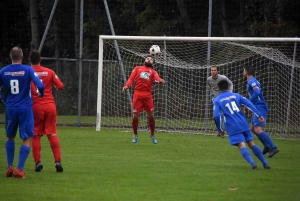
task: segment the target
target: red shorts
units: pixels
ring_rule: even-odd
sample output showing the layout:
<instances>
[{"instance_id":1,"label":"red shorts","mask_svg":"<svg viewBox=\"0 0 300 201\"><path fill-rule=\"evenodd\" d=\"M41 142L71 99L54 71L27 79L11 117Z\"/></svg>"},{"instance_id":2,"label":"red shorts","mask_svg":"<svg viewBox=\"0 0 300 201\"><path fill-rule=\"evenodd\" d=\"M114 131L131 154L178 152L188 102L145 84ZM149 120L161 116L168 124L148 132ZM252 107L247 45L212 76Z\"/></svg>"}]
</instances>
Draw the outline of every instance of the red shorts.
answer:
<instances>
[{"instance_id":1,"label":"red shorts","mask_svg":"<svg viewBox=\"0 0 300 201\"><path fill-rule=\"evenodd\" d=\"M154 107L152 95L143 95L138 93L134 93L133 98L133 113L136 114L137 114L143 111L143 109L145 109L147 113L154 112Z\"/></svg>"},{"instance_id":2,"label":"red shorts","mask_svg":"<svg viewBox=\"0 0 300 201\"><path fill-rule=\"evenodd\" d=\"M35 105L33 106L34 120L34 135L37 136L41 136L44 134L48 135L49 134L56 134L56 107L54 103L49 103L40 105Z\"/></svg>"}]
</instances>

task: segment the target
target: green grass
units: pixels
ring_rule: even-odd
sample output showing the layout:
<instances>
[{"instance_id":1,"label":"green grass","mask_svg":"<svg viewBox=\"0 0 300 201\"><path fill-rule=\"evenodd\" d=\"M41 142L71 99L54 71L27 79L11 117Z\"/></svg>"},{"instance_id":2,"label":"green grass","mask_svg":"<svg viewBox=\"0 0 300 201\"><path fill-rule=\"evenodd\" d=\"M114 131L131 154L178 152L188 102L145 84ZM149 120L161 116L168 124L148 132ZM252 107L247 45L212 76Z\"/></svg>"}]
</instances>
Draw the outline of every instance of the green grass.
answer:
<instances>
[{"instance_id":1,"label":"green grass","mask_svg":"<svg viewBox=\"0 0 300 201\"><path fill-rule=\"evenodd\" d=\"M276 145L282 150L273 159L267 159L272 168L271 170L265 170L255 157L254 159L258 165L258 170L252 170L248 164L243 160L237 148L229 145L227 138L223 139L209 136L168 134L164 133L157 133L158 145L153 145L147 133L140 133L138 144L131 143L131 133L110 129L104 129L100 132L96 132L94 128L58 127L58 131L62 150L64 173L55 173L52 153L46 138L42 138L42 161L45 168L39 173L33 172L34 164L31 153L25 165L27 179L5 178L6 159L4 145L0 149L0 164L1 168L0 177L0 201L35 200L55 200L59 201L90 200L135 200L139 201L156 200L172 201L177 200L239 201L252 200L272 201L287 200L292 201L300 200L300 165L299 156L300 150L299 141L275 140ZM0 144L5 144L4 131L3 136L0 140ZM18 137L16 155L21 141ZM232 188L239 188L236 190L229 190ZM14 162L17 163L17 154Z\"/></svg>"}]
</instances>

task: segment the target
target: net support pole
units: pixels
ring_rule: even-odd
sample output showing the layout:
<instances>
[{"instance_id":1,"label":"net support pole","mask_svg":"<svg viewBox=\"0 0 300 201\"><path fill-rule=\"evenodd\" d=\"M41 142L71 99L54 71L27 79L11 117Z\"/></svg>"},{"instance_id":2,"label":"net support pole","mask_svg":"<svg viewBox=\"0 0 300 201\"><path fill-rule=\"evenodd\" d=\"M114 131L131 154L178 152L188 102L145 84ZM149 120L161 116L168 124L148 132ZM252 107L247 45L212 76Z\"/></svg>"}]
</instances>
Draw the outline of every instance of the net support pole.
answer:
<instances>
[{"instance_id":1,"label":"net support pole","mask_svg":"<svg viewBox=\"0 0 300 201\"><path fill-rule=\"evenodd\" d=\"M293 88L293 81L294 73L296 52L297 46L297 42L295 42L294 45L293 59L292 64L291 75L290 80L290 84L288 96L288 102L286 118L285 133L285 138L287 138L288 132L289 121L290 111L291 100Z\"/></svg>"},{"instance_id":2,"label":"net support pole","mask_svg":"<svg viewBox=\"0 0 300 201\"><path fill-rule=\"evenodd\" d=\"M206 90L205 107L205 132L209 131L208 130L209 111L209 90L208 83L206 83ZM211 32L212 14L212 0L209 0L209 5L208 28L208 37L211 37ZM211 45L211 41L208 41L207 46L207 77L209 77L210 73L210 67L209 69L210 63L210 57Z\"/></svg>"},{"instance_id":3,"label":"net support pole","mask_svg":"<svg viewBox=\"0 0 300 201\"><path fill-rule=\"evenodd\" d=\"M51 11L50 16L47 23L42 39L39 47L38 51L41 52L46 38L50 25L52 21L53 16L55 12L58 1L59 0L55 0L54 4Z\"/></svg>"},{"instance_id":4,"label":"net support pole","mask_svg":"<svg viewBox=\"0 0 300 201\"><path fill-rule=\"evenodd\" d=\"M168 81L167 83L168 79L168 69L166 53L167 49L166 45L166 41L164 41L164 79L166 83L165 82L164 91L165 97L164 95L165 105L165 129L167 132L168 128Z\"/></svg>"},{"instance_id":5,"label":"net support pole","mask_svg":"<svg viewBox=\"0 0 300 201\"><path fill-rule=\"evenodd\" d=\"M121 77L122 75L124 82L124 86L125 84L127 79L126 78L125 72L124 69L123 64L120 53L118 45L117 40L114 40L114 44L116 51L120 67L121 73ZM113 25L110 14L107 2L106 0L102 0L104 1L105 8L109 23L111 31L113 36L115 36L114 28ZM132 113L132 106L131 97L129 91L130 90L126 90L127 97L130 105L131 111Z\"/></svg>"},{"instance_id":6,"label":"net support pole","mask_svg":"<svg viewBox=\"0 0 300 201\"><path fill-rule=\"evenodd\" d=\"M77 126L80 127L81 125L81 106L82 100L81 102L82 88L82 61L83 43L83 16L84 4L84 0L81 0L80 11L80 36L79 53L79 72L78 89L78 107Z\"/></svg>"},{"instance_id":7,"label":"net support pole","mask_svg":"<svg viewBox=\"0 0 300 201\"><path fill-rule=\"evenodd\" d=\"M102 88L103 76L102 78L103 72L103 48L104 44L103 40L99 35L99 49L98 71L98 79L97 96L97 109L96 126L96 131L100 131L101 125L101 120L102 102Z\"/></svg>"}]
</instances>

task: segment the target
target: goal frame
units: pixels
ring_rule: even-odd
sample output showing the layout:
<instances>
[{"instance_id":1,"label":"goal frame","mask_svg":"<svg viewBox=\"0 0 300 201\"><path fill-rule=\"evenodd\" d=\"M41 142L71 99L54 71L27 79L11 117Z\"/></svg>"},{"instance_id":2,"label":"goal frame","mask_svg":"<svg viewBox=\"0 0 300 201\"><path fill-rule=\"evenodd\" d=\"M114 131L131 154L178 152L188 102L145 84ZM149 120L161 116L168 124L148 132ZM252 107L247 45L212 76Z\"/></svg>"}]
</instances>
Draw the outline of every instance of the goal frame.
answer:
<instances>
[{"instance_id":1,"label":"goal frame","mask_svg":"<svg viewBox=\"0 0 300 201\"><path fill-rule=\"evenodd\" d=\"M275 38L253 37L178 37L156 36L126 36L104 35L99 35L99 43L98 78L97 101L97 106L96 127L96 131L101 131L101 122L102 100L102 83L103 79L102 75L103 69L103 61L104 63L103 56L104 44L105 40L114 40L115 48L119 51L118 49L117 40L138 40L143 41L141 40L154 41L190 41L188 42L194 41L211 42L215 41L220 42L295 42L295 47L294 51L296 51L296 44L300 42L300 38ZM118 55L119 62L122 63L121 57ZM293 60L293 66L295 61Z\"/></svg>"}]
</instances>

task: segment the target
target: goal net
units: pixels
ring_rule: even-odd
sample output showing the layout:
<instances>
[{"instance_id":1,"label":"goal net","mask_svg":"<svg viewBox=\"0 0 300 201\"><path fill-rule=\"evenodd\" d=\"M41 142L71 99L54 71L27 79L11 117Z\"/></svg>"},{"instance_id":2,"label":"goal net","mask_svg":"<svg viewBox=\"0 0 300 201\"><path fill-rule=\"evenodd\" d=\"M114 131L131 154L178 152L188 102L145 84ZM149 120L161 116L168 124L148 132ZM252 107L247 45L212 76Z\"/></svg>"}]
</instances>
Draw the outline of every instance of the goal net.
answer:
<instances>
[{"instance_id":1,"label":"goal net","mask_svg":"<svg viewBox=\"0 0 300 201\"><path fill-rule=\"evenodd\" d=\"M297 44L300 40L295 38L221 38L153 37L100 36L98 84L97 119L96 130L100 130L100 127L124 128L126 130L131 131L132 102L133 86L123 94L122 89L134 67L143 64L144 60L149 54L150 45L159 45L162 54L155 56L155 64L154 68L162 78L166 81L165 85L153 85L153 93L155 112L156 130L174 133L186 133L216 135L217 131L213 119L212 105L206 81L210 74L210 69L212 65L219 67L219 73L227 76L233 83L234 87L233 91L249 97L246 91L246 81L243 75L244 66L252 66L255 70L255 76L262 86L263 93L270 109L267 119L266 131L275 138L300 139L299 113L300 104L299 100L300 92L300 54L297 50ZM146 113L140 113L139 130L148 130ZM251 113L245 113L251 123Z\"/></svg>"}]
</instances>

